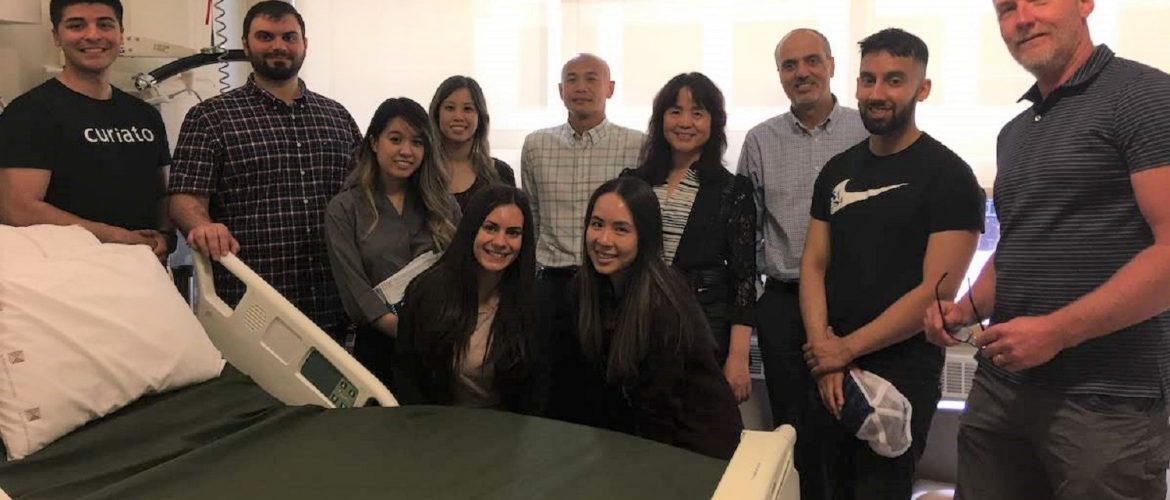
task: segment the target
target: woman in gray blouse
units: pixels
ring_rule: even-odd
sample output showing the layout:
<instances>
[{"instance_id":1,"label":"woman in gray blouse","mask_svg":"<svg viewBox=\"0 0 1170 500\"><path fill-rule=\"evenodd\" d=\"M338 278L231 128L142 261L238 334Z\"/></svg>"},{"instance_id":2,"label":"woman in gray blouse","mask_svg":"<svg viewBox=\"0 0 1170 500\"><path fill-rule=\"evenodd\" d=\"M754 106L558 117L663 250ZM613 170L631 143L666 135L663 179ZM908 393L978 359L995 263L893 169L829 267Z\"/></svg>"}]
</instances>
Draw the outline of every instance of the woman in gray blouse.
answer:
<instances>
[{"instance_id":1,"label":"woman in gray blouse","mask_svg":"<svg viewBox=\"0 0 1170 500\"><path fill-rule=\"evenodd\" d=\"M414 258L429 251L441 252L451 241L459 216L456 202L447 190L447 175L425 109L409 98L392 98L383 102L374 114L363 141L354 157L354 167L343 190L329 202L325 219L326 241L331 267L345 310L357 328L354 356L388 386L393 387L391 365L398 320L396 306L384 302L372 288L398 271Z\"/></svg>"}]
</instances>

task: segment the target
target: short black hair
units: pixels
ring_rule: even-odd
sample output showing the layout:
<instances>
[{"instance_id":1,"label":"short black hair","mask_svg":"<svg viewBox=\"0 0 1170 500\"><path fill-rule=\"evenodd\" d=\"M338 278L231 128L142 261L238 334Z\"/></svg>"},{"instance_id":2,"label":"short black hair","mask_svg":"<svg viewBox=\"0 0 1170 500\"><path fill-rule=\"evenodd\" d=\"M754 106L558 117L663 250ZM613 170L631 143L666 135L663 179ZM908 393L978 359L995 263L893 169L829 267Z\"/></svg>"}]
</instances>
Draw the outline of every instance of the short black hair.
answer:
<instances>
[{"instance_id":1,"label":"short black hair","mask_svg":"<svg viewBox=\"0 0 1170 500\"><path fill-rule=\"evenodd\" d=\"M62 20L63 11L68 7L77 4L100 4L109 6L114 10L116 19L119 25L123 25L123 19L124 9L120 0L50 0L50 18L54 31Z\"/></svg>"},{"instance_id":2,"label":"short black hair","mask_svg":"<svg viewBox=\"0 0 1170 500\"><path fill-rule=\"evenodd\" d=\"M927 46L923 40L913 34L897 28L888 28L869 36L859 42L862 57L875 52L886 52L895 57L908 57L920 62L924 67L928 64L929 54Z\"/></svg>"},{"instance_id":3,"label":"short black hair","mask_svg":"<svg viewBox=\"0 0 1170 500\"><path fill-rule=\"evenodd\" d=\"M250 27L255 17L262 15L267 18L274 19L278 19L288 15L294 16L298 23L301 29L301 37L306 36L306 26L303 18L293 5L281 0L266 0L253 5L247 12L243 21L243 38L247 39L250 33Z\"/></svg>"}]
</instances>

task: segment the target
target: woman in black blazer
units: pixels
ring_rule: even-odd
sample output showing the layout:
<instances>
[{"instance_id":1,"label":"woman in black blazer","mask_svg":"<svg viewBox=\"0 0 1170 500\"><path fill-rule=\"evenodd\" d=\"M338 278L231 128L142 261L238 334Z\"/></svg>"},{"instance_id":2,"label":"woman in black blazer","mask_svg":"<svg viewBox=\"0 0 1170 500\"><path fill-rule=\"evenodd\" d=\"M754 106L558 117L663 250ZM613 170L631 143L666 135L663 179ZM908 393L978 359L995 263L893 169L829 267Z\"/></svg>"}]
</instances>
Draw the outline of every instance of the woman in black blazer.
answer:
<instances>
[{"instance_id":1,"label":"woman in black blazer","mask_svg":"<svg viewBox=\"0 0 1170 500\"><path fill-rule=\"evenodd\" d=\"M559 355L555 375L557 406L567 420L633 434L719 458L730 459L738 443L742 425L736 402L715 358L715 348L697 302L678 271L668 267L662 259L661 221L656 197L647 184L637 178L621 177L602 184L593 194L587 210L582 264L576 276L573 301L577 312L576 332L556 332Z\"/></svg>"},{"instance_id":2,"label":"woman in black blazer","mask_svg":"<svg viewBox=\"0 0 1170 500\"><path fill-rule=\"evenodd\" d=\"M746 177L733 175L721 163L726 146L724 96L712 81L700 73L685 73L673 77L656 96L638 168L624 173L641 178L653 186L662 210L665 259L667 263L684 272L697 299L702 306L716 343L723 372L739 401L745 401L750 394L749 357L750 334L754 324L756 269L756 210L750 182Z\"/></svg>"},{"instance_id":3,"label":"woman in black blazer","mask_svg":"<svg viewBox=\"0 0 1170 500\"><path fill-rule=\"evenodd\" d=\"M395 367L396 397L404 404L433 404L502 409L527 414L543 414L547 380L536 345L532 291L535 272L535 248L530 205L525 194L516 188L498 184L485 187L472 198L449 247L436 264L413 280L406 290L400 323Z\"/></svg>"}]
</instances>

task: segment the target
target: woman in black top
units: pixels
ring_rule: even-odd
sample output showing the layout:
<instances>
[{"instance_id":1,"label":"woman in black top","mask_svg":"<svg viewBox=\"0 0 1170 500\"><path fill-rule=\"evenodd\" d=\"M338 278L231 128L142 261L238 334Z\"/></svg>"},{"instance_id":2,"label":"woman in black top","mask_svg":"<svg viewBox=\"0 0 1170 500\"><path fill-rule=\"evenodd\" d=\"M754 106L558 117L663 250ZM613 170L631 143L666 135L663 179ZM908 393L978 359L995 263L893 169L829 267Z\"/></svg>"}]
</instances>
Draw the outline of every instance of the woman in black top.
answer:
<instances>
[{"instance_id":1,"label":"woman in black top","mask_svg":"<svg viewBox=\"0 0 1170 500\"><path fill-rule=\"evenodd\" d=\"M435 129L441 140L445 162L450 171L449 188L462 209L466 209L468 201L479 190L491 184L502 183L514 187L516 183L513 169L506 163L491 156L488 138L490 120L483 92L478 83L471 77L456 75L445 79L437 89L430 104L429 113Z\"/></svg>"},{"instance_id":2,"label":"woman in black top","mask_svg":"<svg viewBox=\"0 0 1170 500\"><path fill-rule=\"evenodd\" d=\"M582 265L575 279L577 334L558 339L560 351L554 396L560 398L558 408L569 410L563 416L572 421L633 434L719 458L730 458L737 446L742 425L736 402L715 358L715 349L699 306L680 275L662 260L661 220L657 199L647 184L637 178L623 177L603 183L593 194L587 208Z\"/></svg>"},{"instance_id":3,"label":"woman in black top","mask_svg":"<svg viewBox=\"0 0 1170 500\"><path fill-rule=\"evenodd\" d=\"M449 247L437 263L414 280L407 288L398 337L398 351L395 366L396 395L403 404L438 404L501 409L532 414L542 413L545 390L534 338L533 285L535 273L535 247L530 206L526 194L513 187L492 184L473 196Z\"/></svg>"},{"instance_id":4,"label":"woman in black top","mask_svg":"<svg viewBox=\"0 0 1170 500\"><path fill-rule=\"evenodd\" d=\"M746 177L733 175L721 163L727 143L725 129L727 117L722 93L712 81L699 72L675 75L657 94L638 168L624 174L638 176L653 186L662 210L665 258L668 264L684 272L704 312L719 349L723 372L740 402L750 396L749 356L750 333L753 327L757 272L755 264L756 210L750 182Z\"/></svg>"}]
</instances>

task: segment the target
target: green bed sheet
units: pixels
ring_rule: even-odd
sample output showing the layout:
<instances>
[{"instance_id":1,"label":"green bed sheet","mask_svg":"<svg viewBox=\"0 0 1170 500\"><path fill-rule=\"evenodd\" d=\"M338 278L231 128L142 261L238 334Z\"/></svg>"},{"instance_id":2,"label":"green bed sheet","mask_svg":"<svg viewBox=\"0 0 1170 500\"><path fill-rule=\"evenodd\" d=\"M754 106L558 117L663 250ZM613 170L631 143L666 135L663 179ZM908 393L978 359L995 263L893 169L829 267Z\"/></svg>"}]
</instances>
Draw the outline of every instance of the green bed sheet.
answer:
<instances>
[{"instance_id":1,"label":"green bed sheet","mask_svg":"<svg viewBox=\"0 0 1170 500\"><path fill-rule=\"evenodd\" d=\"M711 497L727 462L647 440L573 424L494 411L424 406L327 410L316 407L285 407L230 367L220 378L182 390L147 398L67 436L23 460L0 465L0 486L15 499L360 499L369 498L420 499L705 499Z\"/></svg>"}]
</instances>

